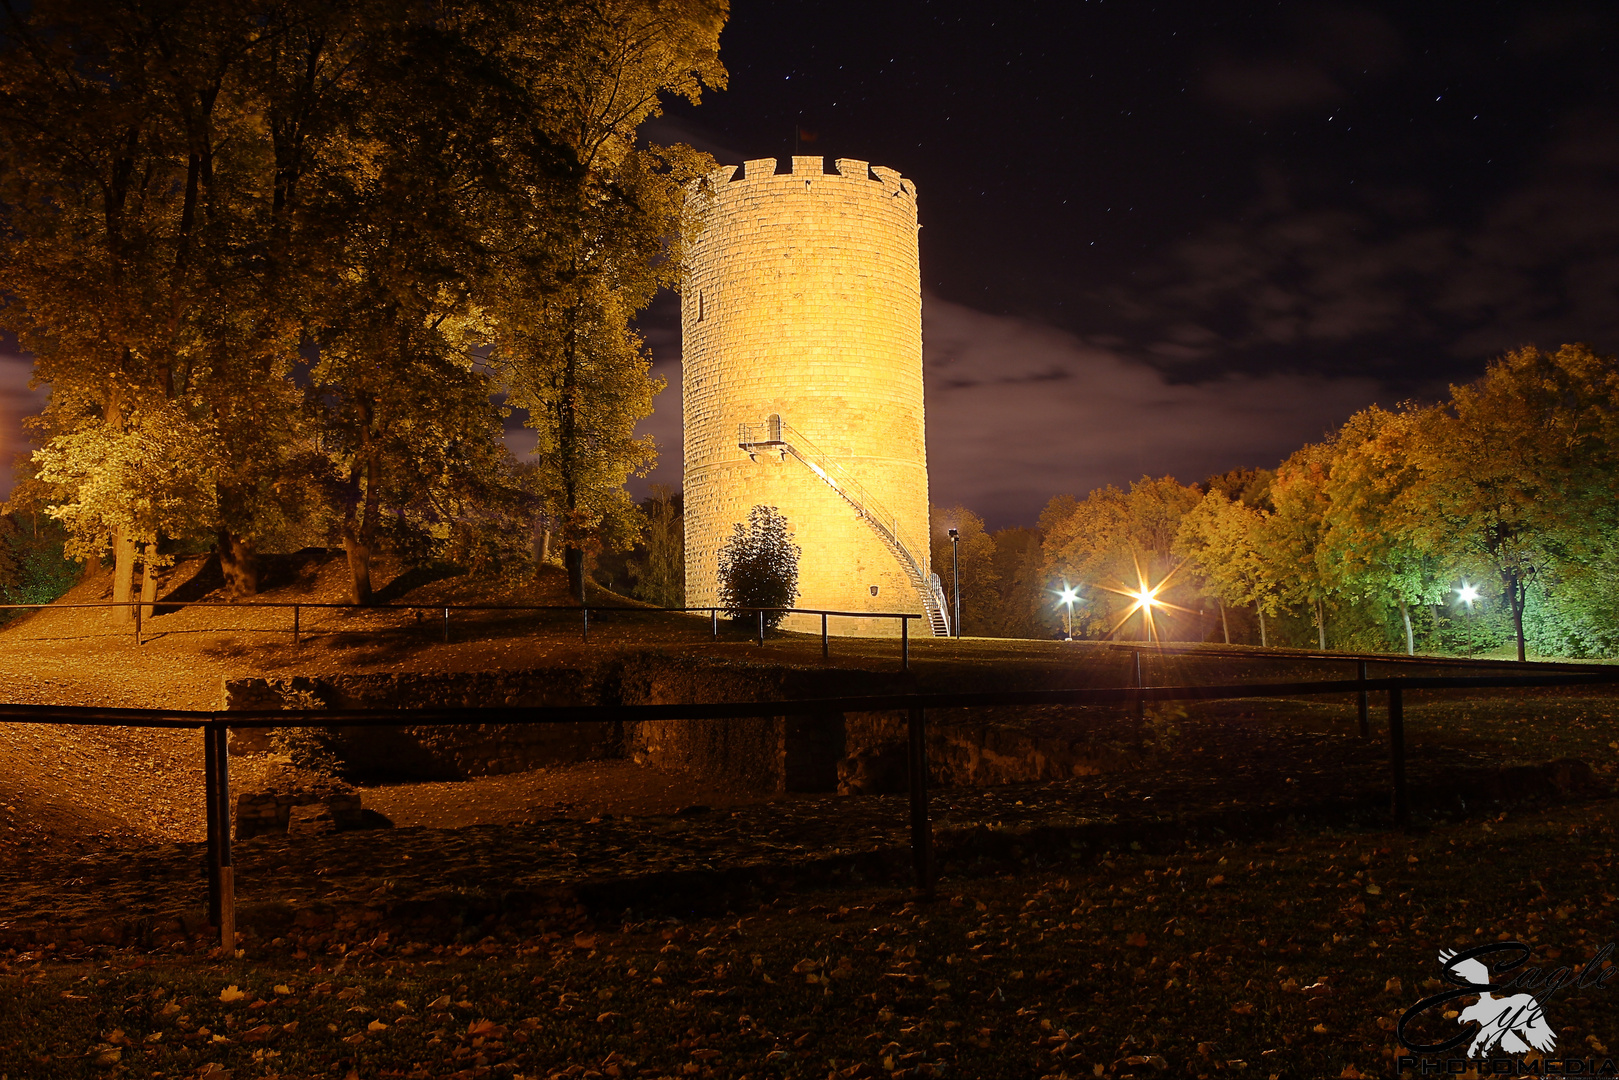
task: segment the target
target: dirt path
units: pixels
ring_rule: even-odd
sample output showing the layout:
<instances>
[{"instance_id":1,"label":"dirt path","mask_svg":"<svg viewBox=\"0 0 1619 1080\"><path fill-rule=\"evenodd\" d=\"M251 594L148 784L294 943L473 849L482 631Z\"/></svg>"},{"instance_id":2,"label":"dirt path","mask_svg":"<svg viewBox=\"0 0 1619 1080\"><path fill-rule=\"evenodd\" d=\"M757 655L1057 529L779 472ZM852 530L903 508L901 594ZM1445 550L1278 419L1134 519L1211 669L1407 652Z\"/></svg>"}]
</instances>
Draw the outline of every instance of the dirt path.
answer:
<instances>
[{"instance_id":1,"label":"dirt path","mask_svg":"<svg viewBox=\"0 0 1619 1080\"><path fill-rule=\"evenodd\" d=\"M738 792L682 775L641 766L625 760L588 762L451 783L412 783L361 788L364 804L385 814L397 826L448 828L485 824L505 824L556 817L612 817L623 818L668 815L701 807L726 808L767 801L768 796Z\"/></svg>"}]
</instances>

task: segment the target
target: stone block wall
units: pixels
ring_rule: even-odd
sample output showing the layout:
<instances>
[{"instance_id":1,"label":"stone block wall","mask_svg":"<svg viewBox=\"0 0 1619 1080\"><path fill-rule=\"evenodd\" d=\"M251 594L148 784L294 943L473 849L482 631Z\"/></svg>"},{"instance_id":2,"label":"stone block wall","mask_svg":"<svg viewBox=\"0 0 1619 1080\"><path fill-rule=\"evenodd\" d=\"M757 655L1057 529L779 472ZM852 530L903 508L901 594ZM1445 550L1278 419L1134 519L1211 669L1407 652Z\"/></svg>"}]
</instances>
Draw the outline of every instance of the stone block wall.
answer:
<instances>
[{"instance_id":1,"label":"stone block wall","mask_svg":"<svg viewBox=\"0 0 1619 1080\"><path fill-rule=\"evenodd\" d=\"M797 459L762 453L755 462L738 445L739 425L762 426L775 413L848 474L895 520L897 535L927 575L929 545L916 188L892 170L845 158L828 175L821 157L794 157L789 173L777 173L775 159L748 161L740 178L734 165L717 170L691 191L690 205L704 227L690 250L682 298L687 604L718 603L717 554L721 545L754 505L776 505L786 517L801 551L798 606L849 611L923 611L922 600L877 534L830 485ZM895 620L832 619L833 634L899 635ZM786 624L792 629L818 632L820 620L804 616Z\"/></svg>"},{"instance_id":2,"label":"stone block wall","mask_svg":"<svg viewBox=\"0 0 1619 1080\"><path fill-rule=\"evenodd\" d=\"M597 669L548 669L536 671L493 671L460 673L340 674L307 677L227 679L223 688L223 709L239 711L324 708L337 709L401 709L464 706L555 706L600 704L604 698L603 672ZM615 724L490 725L338 728L340 755L356 776L392 779L449 779L518 772L546 766L621 755L622 733ZM232 752L269 750L267 733L233 731Z\"/></svg>"},{"instance_id":3,"label":"stone block wall","mask_svg":"<svg viewBox=\"0 0 1619 1080\"><path fill-rule=\"evenodd\" d=\"M642 723L627 726L625 748L640 763L701 776L752 791L835 791L838 761L849 751L850 741L842 713L764 718L739 720L686 720ZM725 702L824 698L901 692L911 686L909 677L882 672L805 669L736 662L697 666L649 656L628 663L619 674L620 699L627 704L655 704L700 701Z\"/></svg>"}]
</instances>

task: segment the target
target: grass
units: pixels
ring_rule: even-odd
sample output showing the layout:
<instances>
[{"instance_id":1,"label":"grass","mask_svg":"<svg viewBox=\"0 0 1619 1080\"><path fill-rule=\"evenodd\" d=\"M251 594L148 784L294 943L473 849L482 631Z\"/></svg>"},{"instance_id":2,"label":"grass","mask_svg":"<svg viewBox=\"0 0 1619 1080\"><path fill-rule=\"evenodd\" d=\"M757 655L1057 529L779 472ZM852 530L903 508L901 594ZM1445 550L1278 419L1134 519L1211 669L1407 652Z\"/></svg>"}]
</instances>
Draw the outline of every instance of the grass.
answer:
<instances>
[{"instance_id":1,"label":"grass","mask_svg":"<svg viewBox=\"0 0 1619 1080\"><path fill-rule=\"evenodd\" d=\"M753 1077L1326 1076L1388 1075L1396 1049L1392 1028L1401 1012L1438 985L1437 951L1511 936L1536 946L1535 966L1578 965L1610 939L1614 922L1613 863L1619 804L1603 802L1438 827L1426 834L1317 834L1185 849L1166 856L1117 851L1087 865L1028 865L1015 875L942 883L941 901L920 905L889 889L828 890L717 918L587 921L577 912L556 912L544 923L477 927L456 944L412 941L397 928L349 925L249 947L241 958L121 951L11 957L0 977L0 1073L8 1077L193 1076L229 1071L234 1077L651 1076ZM1564 1054L1603 1057L1616 1036L1608 989L1565 990L1545 1005ZM1426 1038L1457 1032L1454 1020L1430 1015L1419 1032Z\"/></svg>"}]
</instances>

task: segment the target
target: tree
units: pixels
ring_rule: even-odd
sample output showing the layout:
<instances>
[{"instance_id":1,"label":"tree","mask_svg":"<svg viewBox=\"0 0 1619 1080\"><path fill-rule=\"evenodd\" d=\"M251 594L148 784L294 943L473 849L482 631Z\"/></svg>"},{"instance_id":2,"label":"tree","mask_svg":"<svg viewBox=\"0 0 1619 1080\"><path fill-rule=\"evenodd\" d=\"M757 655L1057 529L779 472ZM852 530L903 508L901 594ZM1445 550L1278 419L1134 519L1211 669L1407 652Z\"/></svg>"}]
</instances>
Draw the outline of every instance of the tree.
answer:
<instances>
[{"instance_id":1,"label":"tree","mask_svg":"<svg viewBox=\"0 0 1619 1080\"><path fill-rule=\"evenodd\" d=\"M348 553L356 601L370 597L369 558L380 543L408 552L492 552L535 512L536 493L557 495L573 545L634 526L623 478L650 463L651 446L632 435L655 390L629 318L678 273L685 171L702 171L700 155L635 147L636 129L665 91L688 95L724 80L715 49L726 6L717 0L577 0L541 5L471 2L429 8L397 2L165 0L49 0L7 10L8 66L0 74L0 200L13 241L0 256L5 323L38 358L37 375L53 387L46 434L65 441L48 461L83 550L111 545L117 554L115 596L128 597L137 541L150 549L159 536L130 533L142 513L113 506L119 498L194 511L163 526L216 534L222 566L241 592L257 588L252 551L302 529L336 528ZM194 434L173 477L185 490L116 490L88 480L103 467L135 484L164 483L163 473L123 467L112 455L156 415L178 419L170 443ZM497 392L553 434L557 452L526 472L505 456ZM73 503L84 492L100 493L97 506Z\"/></svg>"},{"instance_id":2,"label":"tree","mask_svg":"<svg viewBox=\"0 0 1619 1080\"><path fill-rule=\"evenodd\" d=\"M371 602L371 560L382 545L419 559L443 555L455 546L480 558L525 552L533 499L524 497L525 478L505 448L495 372L474 353L485 337L477 301L493 270L492 245L500 236L507 181L489 166L488 142L499 134L499 117L517 103L481 53L467 47L467 26L449 18L435 24L389 26L389 55L374 66L375 85L365 106L351 115L343 138L354 162L312 197L308 215L322 222L323 255L334 268L331 281L308 303L306 326L319 351L310 371L310 402L331 467L326 496L349 562L352 602Z\"/></svg>"},{"instance_id":3,"label":"tree","mask_svg":"<svg viewBox=\"0 0 1619 1080\"><path fill-rule=\"evenodd\" d=\"M645 544L645 558L633 564L637 578L636 596L663 607L680 607L684 605L684 544L682 495L664 484L653 484L650 489L650 497L643 504L648 523Z\"/></svg>"},{"instance_id":4,"label":"tree","mask_svg":"<svg viewBox=\"0 0 1619 1080\"><path fill-rule=\"evenodd\" d=\"M1224 607L1253 605L1257 616L1262 647L1269 647L1264 616L1279 614L1276 583L1270 567L1261 556L1257 538L1264 521L1263 511L1228 496L1216 485L1182 518L1175 542L1175 553L1189 564L1190 572L1202 582L1203 589L1221 604L1222 634L1229 645L1230 631Z\"/></svg>"},{"instance_id":5,"label":"tree","mask_svg":"<svg viewBox=\"0 0 1619 1080\"><path fill-rule=\"evenodd\" d=\"M489 299L495 347L491 359L536 433L542 491L562 542L570 589L582 602L586 545L627 546L640 527L623 484L630 475L646 475L656 456L651 440L633 435L663 384L652 381L643 343L629 324L661 288L678 284L683 251L696 220L686 213L686 183L712 170L712 159L684 148L636 147L638 125L660 112L660 95L675 92L696 103L703 89L725 86L716 46L727 8L722 0L577 0L540 11L517 35L507 35L500 56L509 63L513 82L540 103L521 139L498 139L492 146L515 175L533 174L527 231L515 231L502 255L499 289Z\"/></svg>"},{"instance_id":6,"label":"tree","mask_svg":"<svg viewBox=\"0 0 1619 1080\"><path fill-rule=\"evenodd\" d=\"M7 65L0 75L0 195L9 234L0 269L5 324L36 357L36 378L52 385L45 434L72 441L56 457L70 474L97 463L85 455L130 446L123 433L165 415L180 422L170 447L192 432L212 483L226 487L253 462L263 436L278 430L296 396L265 391L284 374L297 345L295 320L251 301L265 290L279 203L262 197L268 178L263 102L244 92L244 76L269 42L306 13L293 4L247 12L215 0L182 0L156 5L48 0L6 10ZM63 505L80 553L111 546L116 556L114 599L128 600L137 543L150 550L157 536L131 533L139 512ZM252 531L252 503L224 490L204 503L221 529L237 535ZM255 398L252 424L235 424L243 397ZM184 498L150 490L143 494L172 506ZM108 458L106 466L130 478L130 472Z\"/></svg>"},{"instance_id":7,"label":"tree","mask_svg":"<svg viewBox=\"0 0 1619 1080\"><path fill-rule=\"evenodd\" d=\"M1494 361L1480 380L1451 388L1450 402L1428 413L1412 449L1421 478L1419 495L1424 511L1414 533L1428 552L1457 561L1475 561L1498 574L1510 606L1519 661L1526 659L1524 609L1532 580L1560 563L1600 552L1615 523L1616 445L1615 417L1619 415L1619 363L1582 345L1566 345L1553 354L1528 346Z\"/></svg>"},{"instance_id":8,"label":"tree","mask_svg":"<svg viewBox=\"0 0 1619 1080\"><path fill-rule=\"evenodd\" d=\"M999 604L985 631L992 636L1018 638L1050 638L1058 627L1052 592L1046 580L1040 533L1034 529L1013 527L993 532L994 562L999 590Z\"/></svg>"},{"instance_id":9,"label":"tree","mask_svg":"<svg viewBox=\"0 0 1619 1080\"><path fill-rule=\"evenodd\" d=\"M20 515L8 513L0 516L0 598L10 604L47 604L56 600L73 585L77 577L77 566L63 554L64 532L53 522L40 520L37 514ZM5 614L12 617L20 613L14 611Z\"/></svg>"},{"instance_id":10,"label":"tree","mask_svg":"<svg viewBox=\"0 0 1619 1080\"><path fill-rule=\"evenodd\" d=\"M1333 439L1330 471L1325 487L1327 505L1317 561L1322 576L1349 599L1399 608L1408 656L1415 653L1410 607L1419 603L1436 603L1446 594L1446 567L1440 554L1421 540L1428 509L1415 447L1429 413L1412 405L1394 414L1374 406L1353 416Z\"/></svg>"},{"instance_id":11,"label":"tree","mask_svg":"<svg viewBox=\"0 0 1619 1080\"><path fill-rule=\"evenodd\" d=\"M742 523L734 524L732 534L718 551L720 597L722 606L732 620L744 618L744 608L790 608L798 596L798 564L802 549L791 542L787 519L775 508L759 505L750 510L746 529ZM785 616L781 611L764 612L764 624L773 629Z\"/></svg>"},{"instance_id":12,"label":"tree","mask_svg":"<svg viewBox=\"0 0 1619 1080\"><path fill-rule=\"evenodd\" d=\"M1001 599L999 591L1000 582L995 557L995 544L985 529L983 520L964 506L946 508L931 507L931 566L940 578L951 607L950 619L954 620L956 586L953 568L959 561L960 610L962 627L953 628L964 636L970 626L975 636L984 636L998 617ZM953 543L947 533L952 527L958 531L959 538Z\"/></svg>"},{"instance_id":13,"label":"tree","mask_svg":"<svg viewBox=\"0 0 1619 1080\"><path fill-rule=\"evenodd\" d=\"M1275 510L1263 516L1256 537L1258 554L1268 566L1278 600L1286 606L1302 606L1309 610L1318 630L1318 648L1327 650L1326 605L1333 592L1333 579L1322 567L1321 553L1328 506L1327 486L1332 454L1331 444L1310 444L1293 453L1277 470L1269 494Z\"/></svg>"},{"instance_id":14,"label":"tree","mask_svg":"<svg viewBox=\"0 0 1619 1080\"><path fill-rule=\"evenodd\" d=\"M1170 478L1141 478L1126 493L1111 485L1071 504L1073 510L1059 519L1055 499L1041 518L1048 577L1086 585L1081 606L1085 633L1116 633L1139 607L1133 596L1146 587L1155 590L1154 595L1168 605L1186 610L1182 602L1196 603L1187 582L1176 573L1179 561L1173 548L1183 515L1199 502L1201 493Z\"/></svg>"}]
</instances>

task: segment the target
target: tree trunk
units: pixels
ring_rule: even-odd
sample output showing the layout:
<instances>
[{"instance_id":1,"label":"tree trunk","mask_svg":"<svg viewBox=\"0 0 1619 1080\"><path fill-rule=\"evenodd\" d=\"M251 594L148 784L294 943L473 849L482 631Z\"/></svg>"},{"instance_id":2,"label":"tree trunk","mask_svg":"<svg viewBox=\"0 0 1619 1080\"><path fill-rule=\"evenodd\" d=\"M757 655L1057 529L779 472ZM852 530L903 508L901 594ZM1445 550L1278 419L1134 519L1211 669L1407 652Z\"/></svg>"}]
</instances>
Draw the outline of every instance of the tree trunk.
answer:
<instances>
[{"instance_id":1,"label":"tree trunk","mask_svg":"<svg viewBox=\"0 0 1619 1080\"><path fill-rule=\"evenodd\" d=\"M1409 609L1405 599L1399 598L1399 605L1403 619L1406 639L1408 656L1414 656L1414 639Z\"/></svg>"},{"instance_id":2,"label":"tree trunk","mask_svg":"<svg viewBox=\"0 0 1619 1080\"><path fill-rule=\"evenodd\" d=\"M563 562L567 573L569 593L582 607L585 603L584 552L579 546L580 538L579 491L582 449L580 441L579 334L583 297L582 292L575 294L573 307L569 312L564 346L557 445L563 495Z\"/></svg>"},{"instance_id":3,"label":"tree trunk","mask_svg":"<svg viewBox=\"0 0 1619 1080\"><path fill-rule=\"evenodd\" d=\"M343 529L342 540L351 577L351 602L360 605L370 604L374 598L370 574L371 546L362 535L362 531L349 521Z\"/></svg>"},{"instance_id":4,"label":"tree trunk","mask_svg":"<svg viewBox=\"0 0 1619 1080\"><path fill-rule=\"evenodd\" d=\"M1268 643L1264 615L1261 607L1256 600L1256 611L1258 618L1262 647L1268 648Z\"/></svg>"},{"instance_id":5,"label":"tree trunk","mask_svg":"<svg viewBox=\"0 0 1619 1080\"><path fill-rule=\"evenodd\" d=\"M362 469L351 474L351 483L357 487L363 480L364 494L355 493L356 497L349 505L342 528L342 540L351 576L351 602L358 605L369 605L373 600L370 565L374 552L377 521L380 510L380 482L381 460L372 437L373 412L361 404L360 413L362 428Z\"/></svg>"},{"instance_id":6,"label":"tree trunk","mask_svg":"<svg viewBox=\"0 0 1619 1080\"><path fill-rule=\"evenodd\" d=\"M1318 649L1323 652L1327 650L1327 642L1325 630L1324 602L1318 599L1315 603L1318 632Z\"/></svg>"},{"instance_id":7,"label":"tree trunk","mask_svg":"<svg viewBox=\"0 0 1619 1080\"><path fill-rule=\"evenodd\" d=\"M1227 613L1222 602L1219 606L1224 641L1226 645L1230 646L1230 637Z\"/></svg>"},{"instance_id":8,"label":"tree trunk","mask_svg":"<svg viewBox=\"0 0 1619 1080\"><path fill-rule=\"evenodd\" d=\"M254 595L259 591L260 571L256 554L250 544L232 531L221 527L218 534L216 548L228 594L234 596Z\"/></svg>"},{"instance_id":9,"label":"tree trunk","mask_svg":"<svg viewBox=\"0 0 1619 1080\"><path fill-rule=\"evenodd\" d=\"M1526 599L1526 588L1516 573L1506 573L1507 589L1512 610L1517 648L1517 661L1526 662L1526 648L1523 621L1524 608Z\"/></svg>"},{"instance_id":10,"label":"tree trunk","mask_svg":"<svg viewBox=\"0 0 1619 1080\"><path fill-rule=\"evenodd\" d=\"M113 546L115 559L112 600L116 604L129 604L133 598L133 580L136 557L136 548L134 540L126 538L125 531L121 528L114 533ZM115 623L131 622L134 616L133 609L129 607L113 608L113 619Z\"/></svg>"},{"instance_id":11,"label":"tree trunk","mask_svg":"<svg viewBox=\"0 0 1619 1080\"><path fill-rule=\"evenodd\" d=\"M572 544L566 544L563 550L565 567L567 571L569 595L581 606L585 605L584 556L583 550Z\"/></svg>"},{"instance_id":12,"label":"tree trunk","mask_svg":"<svg viewBox=\"0 0 1619 1080\"><path fill-rule=\"evenodd\" d=\"M535 543L535 555L537 567L542 567L551 561L551 543L552 531L550 525L549 516L542 518L536 522L534 537Z\"/></svg>"},{"instance_id":13,"label":"tree trunk","mask_svg":"<svg viewBox=\"0 0 1619 1080\"><path fill-rule=\"evenodd\" d=\"M140 595L142 621L149 621L153 615L153 605L157 596L158 575L150 559L156 555L156 544L145 545L142 561L142 583Z\"/></svg>"}]
</instances>

